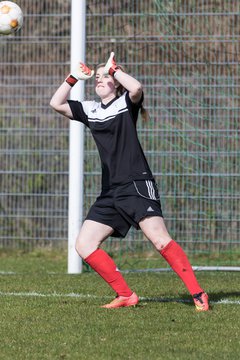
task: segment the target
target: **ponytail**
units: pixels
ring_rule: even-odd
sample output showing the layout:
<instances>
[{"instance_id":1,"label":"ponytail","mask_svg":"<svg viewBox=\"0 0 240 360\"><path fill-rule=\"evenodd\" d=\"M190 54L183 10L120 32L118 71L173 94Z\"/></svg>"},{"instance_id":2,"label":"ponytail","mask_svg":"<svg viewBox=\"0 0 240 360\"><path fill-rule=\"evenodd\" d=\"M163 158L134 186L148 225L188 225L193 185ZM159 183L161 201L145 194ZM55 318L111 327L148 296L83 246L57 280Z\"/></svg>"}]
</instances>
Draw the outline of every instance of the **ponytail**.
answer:
<instances>
[{"instance_id":1,"label":"ponytail","mask_svg":"<svg viewBox=\"0 0 240 360\"><path fill-rule=\"evenodd\" d=\"M141 116L144 122L146 122L150 120L150 117L148 112L143 106L143 104L140 109Z\"/></svg>"}]
</instances>

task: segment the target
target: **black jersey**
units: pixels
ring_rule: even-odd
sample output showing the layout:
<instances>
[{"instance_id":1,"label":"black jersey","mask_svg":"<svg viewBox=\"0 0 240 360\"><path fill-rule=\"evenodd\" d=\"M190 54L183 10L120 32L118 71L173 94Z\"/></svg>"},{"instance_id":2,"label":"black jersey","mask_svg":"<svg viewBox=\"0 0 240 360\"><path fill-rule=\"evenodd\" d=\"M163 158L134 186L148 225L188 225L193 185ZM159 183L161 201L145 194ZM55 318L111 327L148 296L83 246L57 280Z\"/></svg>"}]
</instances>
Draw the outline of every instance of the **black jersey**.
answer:
<instances>
[{"instance_id":1,"label":"black jersey","mask_svg":"<svg viewBox=\"0 0 240 360\"><path fill-rule=\"evenodd\" d=\"M138 138L136 128L136 124L139 110L143 99L137 105L131 102L128 91L121 96L114 99L106 105L95 101L85 101L81 102L70 100L68 101L73 115L73 119L81 122L89 128L93 136L97 146L101 160L102 166L102 188L109 188L127 183L134 180L147 179L152 179L153 177Z\"/></svg>"}]
</instances>

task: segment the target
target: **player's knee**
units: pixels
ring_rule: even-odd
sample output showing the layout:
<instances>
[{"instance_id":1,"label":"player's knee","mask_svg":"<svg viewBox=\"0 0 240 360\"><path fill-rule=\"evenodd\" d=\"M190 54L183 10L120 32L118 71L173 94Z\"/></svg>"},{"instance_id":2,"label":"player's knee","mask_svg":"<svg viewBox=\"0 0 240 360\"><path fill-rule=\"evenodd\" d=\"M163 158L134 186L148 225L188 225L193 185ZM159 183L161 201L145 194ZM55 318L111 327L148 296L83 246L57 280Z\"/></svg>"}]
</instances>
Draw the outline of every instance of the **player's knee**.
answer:
<instances>
[{"instance_id":1,"label":"player's knee","mask_svg":"<svg viewBox=\"0 0 240 360\"><path fill-rule=\"evenodd\" d=\"M76 251L80 257L84 259L86 258L98 248L100 244L98 241L91 240L86 237L81 236L79 235L76 240L75 247Z\"/></svg>"},{"instance_id":2,"label":"player's knee","mask_svg":"<svg viewBox=\"0 0 240 360\"><path fill-rule=\"evenodd\" d=\"M83 257L83 253L84 247L81 241L81 238L78 236L75 243L75 249L79 256Z\"/></svg>"},{"instance_id":3,"label":"player's knee","mask_svg":"<svg viewBox=\"0 0 240 360\"><path fill-rule=\"evenodd\" d=\"M165 247L171 240L172 239L168 236L164 237L159 237L153 240L152 241L153 244L158 252L162 251Z\"/></svg>"}]
</instances>

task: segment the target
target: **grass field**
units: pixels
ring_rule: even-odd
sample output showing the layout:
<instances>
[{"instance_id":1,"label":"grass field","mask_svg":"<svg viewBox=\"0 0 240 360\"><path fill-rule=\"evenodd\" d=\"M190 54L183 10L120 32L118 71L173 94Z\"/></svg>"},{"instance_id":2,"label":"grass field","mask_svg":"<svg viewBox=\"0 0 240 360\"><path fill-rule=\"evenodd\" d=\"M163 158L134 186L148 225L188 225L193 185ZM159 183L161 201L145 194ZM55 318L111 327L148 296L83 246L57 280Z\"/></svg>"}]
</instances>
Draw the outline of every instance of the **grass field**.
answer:
<instances>
[{"instance_id":1,"label":"grass field","mask_svg":"<svg viewBox=\"0 0 240 360\"><path fill-rule=\"evenodd\" d=\"M212 307L211 311L206 313L196 313L190 297L177 276L171 272L161 273L131 273L125 275L130 285L142 297L138 307L112 310L103 309L98 306L114 298L112 291L96 274L86 273L79 275L66 275L66 253L45 253L37 252L26 254L17 252L9 253L1 251L0 256L0 277L1 281L0 294L1 318L0 349L0 359L29 360L41 359L102 360L134 359L139 360L166 360L225 359L238 360L240 352L240 274L232 272L198 272L196 276L209 294Z\"/></svg>"}]
</instances>

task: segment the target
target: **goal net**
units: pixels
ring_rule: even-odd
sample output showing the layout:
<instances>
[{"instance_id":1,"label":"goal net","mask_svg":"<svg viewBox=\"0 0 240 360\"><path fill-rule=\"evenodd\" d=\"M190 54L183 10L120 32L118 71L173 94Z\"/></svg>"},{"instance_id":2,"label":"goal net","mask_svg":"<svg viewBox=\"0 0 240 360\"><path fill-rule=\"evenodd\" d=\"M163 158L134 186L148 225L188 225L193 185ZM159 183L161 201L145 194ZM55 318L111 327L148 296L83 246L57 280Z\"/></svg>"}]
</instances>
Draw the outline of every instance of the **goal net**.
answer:
<instances>
[{"instance_id":1,"label":"goal net","mask_svg":"<svg viewBox=\"0 0 240 360\"><path fill-rule=\"evenodd\" d=\"M210 269L236 267L240 265L239 188L239 106L240 102L239 81L239 3L230 1L169 1L157 0L146 4L134 1L126 8L117 6L113 9L100 5L92 10L92 25L96 35L89 39L88 60L106 57L106 49L114 48L117 56L126 68L143 82L145 93L145 104L151 116L150 123L140 122L138 127L140 139L158 183L165 220L170 233L185 249L194 264ZM142 233L132 230L124 240L119 241L112 239L106 243L106 249L118 258L118 262L125 268L160 268L165 266ZM86 167L95 169L94 175L86 170L86 190L89 198L86 202L86 210L98 192L97 179L101 172L100 166L96 164L96 154L90 138L86 135ZM104 44L94 57L95 43ZM100 23L104 20L105 26L101 28ZM114 12L114 27L111 19ZM97 18L101 12L104 18Z\"/></svg>"}]
</instances>

